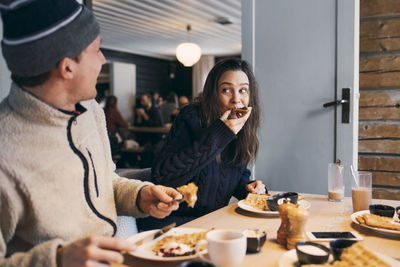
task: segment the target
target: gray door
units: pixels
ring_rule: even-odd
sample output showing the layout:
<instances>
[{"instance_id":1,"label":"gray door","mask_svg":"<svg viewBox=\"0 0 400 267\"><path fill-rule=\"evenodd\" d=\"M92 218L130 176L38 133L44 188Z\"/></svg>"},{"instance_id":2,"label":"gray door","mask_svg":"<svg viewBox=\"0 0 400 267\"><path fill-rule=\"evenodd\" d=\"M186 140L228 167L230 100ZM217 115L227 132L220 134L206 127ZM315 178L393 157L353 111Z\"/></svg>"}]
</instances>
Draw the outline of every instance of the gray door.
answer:
<instances>
[{"instance_id":1,"label":"gray door","mask_svg":"<svg viewBox=\"0 0 400 267\"><path fill-rule=\"evenodd\" d=\"M350 164L357 165L357 149L358 113L353 111L358 110L358 24L359 2L355 0L281 0L277 1L245 0L242 4L242 57L252 63L259 84L262 109L262 122L259 134L260 142L260 150L253 170L254 178L262 180L272 190L327 194L327 166L337 158L341 159L345 166L346 192L349 193ZM342 123L342 106L323 108L323 103L342 99L342 88L350 88L350 106L349 123Z\"/></svg>"}]
</instances>

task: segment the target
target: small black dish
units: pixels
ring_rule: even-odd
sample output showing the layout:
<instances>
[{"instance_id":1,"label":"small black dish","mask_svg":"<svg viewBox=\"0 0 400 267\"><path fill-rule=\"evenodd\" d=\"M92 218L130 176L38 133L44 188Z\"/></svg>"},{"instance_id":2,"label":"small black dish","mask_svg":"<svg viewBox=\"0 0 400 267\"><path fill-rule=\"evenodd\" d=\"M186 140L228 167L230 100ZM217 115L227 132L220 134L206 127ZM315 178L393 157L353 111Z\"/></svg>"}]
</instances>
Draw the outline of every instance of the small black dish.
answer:
<instances>
[{"instance_id":1,"label":"small black dish","mask_svg":"<svg viewBox=\"0 0 400 267\"><path fill-rule=\"evenodd\" d=\"M214 265L210 263L202 261L186 261L182 263L178 266L181 267L214 267Z\"/></svg>"},{"instance_id":2,"label":"small black dish","mask_svg":"<svg viewBox=\"0 0 400 267\"><path fill-rule=\"evenodd\" d=\"M329 258L330 253L330 249L324 245L308 241L300 241L302 242L297 242L295 247L296 249L296 253L300 264L321 264L327 262Z\"/></svg>"},{"instance_id":3,"label":"small black dish","mask_svg":"<svg viewBox=\"0 0 400 267\"><path fill-rule=\"evenodd\" d=\"M369 205L369 210L371 214L393 218L395 212L395 208L392 207L392 206L377 204L371 204L373 205Z\"/></svg>"},{"instance_id":4,"label":"small black dish","mask_svg":"<svg viewBox=\"0 0 400 267\"><path fill-rule=\"evenodd\" d=\"M298 193L294 192L285 192L287 193L282 193L276 194L271 197L269 197L267 198L267 202L268 208L272 211L276 211L278 206L278 205L282 204L284 200L288 198L290 199L290 203L295 204L297 204L298 197Z\"/></svg>"},{"instance_id":5,"label":"small black dish","mask_svg":"<svg viewBox=\"0 0 400 267\"><path fill-rule=\"evenodd\" d=\"M257 253L260 251L266 240L267 236L266 232L258 230L246 229L241 232L246 236L247 240L247 253Z\"/></svg>"},{"instance_id":6,"label":"small black dish","mask_svg":"<svg viewBox=\"0 0 400 267\"><path fill-rule=\"evenodd\" d=\"M339 239L335 239L337 240L332 240L330 243L330 245L333 257L334 257L334 261L339 260L340 260L343 249L349 247L358 241L353 240Z\"/></svg>"}]
</instances>

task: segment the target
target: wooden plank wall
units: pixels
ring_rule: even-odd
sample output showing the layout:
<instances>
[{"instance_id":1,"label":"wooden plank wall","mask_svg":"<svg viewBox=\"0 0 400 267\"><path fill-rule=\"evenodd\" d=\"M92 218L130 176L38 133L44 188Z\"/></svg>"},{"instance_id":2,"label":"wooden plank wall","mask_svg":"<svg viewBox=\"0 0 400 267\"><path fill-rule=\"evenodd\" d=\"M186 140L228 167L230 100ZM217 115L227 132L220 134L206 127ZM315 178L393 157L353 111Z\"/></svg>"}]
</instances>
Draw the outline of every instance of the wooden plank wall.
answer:
<instances>
[{"instance_id":1,"label":"wooden plank wall","mask_svg":"<svg viewBox=\"0 0 400 267\"><path fill-rule=\"evenodd\" d=\"M360 82L359 137L359 170L367 170L373 172L373 198L379 198L400 200L400 0L360 0L360 73L359 78Z\"/></svg>"}]
</instances>

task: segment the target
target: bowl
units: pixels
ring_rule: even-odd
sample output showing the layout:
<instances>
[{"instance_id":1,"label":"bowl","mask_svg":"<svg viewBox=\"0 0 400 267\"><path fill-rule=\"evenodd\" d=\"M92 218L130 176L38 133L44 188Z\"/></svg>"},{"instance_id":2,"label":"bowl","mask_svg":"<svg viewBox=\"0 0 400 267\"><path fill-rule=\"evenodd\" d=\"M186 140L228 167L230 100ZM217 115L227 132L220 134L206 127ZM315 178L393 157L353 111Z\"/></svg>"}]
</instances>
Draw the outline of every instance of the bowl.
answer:
<instances>
[{"instance_id":1,"label":"bowl","mask_svg":"<svg viewBox=\"0 0 400 267\"><path fill-rule=\"evenodd\" d=\"M321 264L327 262L330 254L330 249L324 245L308 241L299 241L301 242L297 242L295 247L296 249L296 253L300 264Z\"/></svg>"},{"instance_id":2,"label":"bowl","mask_svg":"<svg viewBox=\"0 0 400 267\"><path fill-rule=\"evenodd\" d=\"M392 207L392 206L377 204L371 204L373 205L369 205L369 210L371 214L393 218L395 212L395 208Z\"/></svg>"},{"instance_id":3,"label":"bowl","mask_svg":"<svg viewBox=\"0 0 400 267\"><path fill-rule=\"evenodd\" d=\"M396 207L395 211L398 219L400 220L400 206Z\"/></svg>"},{"instance_id":4,"label":"bowl","mask_svg":"<svg viewBox=\"0 0 400 267\"><path fill-rule=\"evenodd\" d=\"M202 261L195 260L197 261L186 261L180 264L179 267L214 267L214 265L210 263Z\"/></svg>"},{"instance_id":5,"label":"bowl","mask_svg":"<svg viewBox=\"0 0 400 267\"><path fill-rule=\"evenodd\" d=\"M334 261L339 260L340 260L342 252L343 252L344 248L350 247L352 245L358 241L353 240L337 239L336 240L332 240L330 243L331 251L333 255L334 259Z\"/></svg>"},{"instance_id":6,"label":"bowl","mask_svg":"<svg viewBox=\"0 0 400 267\"><path fill-rule=\"evenodd\" d=\"M276 194L271 197L267 198L267 202L268 208L272 211L276 211L278 206L279 205L283 203L285 199L289 198L290 199L290 203L297 204L298 197L298 193L294 192L284 192L286 193L282 193Z\"/></svg>"},{"instance_id":7,"label":"bowl","mask_svg":"<svg viewBox=\"0 0 400 267\"><path fill-rule=\"evenodd\" d=\"M256 253L260 251L266 240L267 236L266 232L264 231L248 229L246 229L241 232L246 236L247 240L247 253Z\"/></svg>"}]
</instances>

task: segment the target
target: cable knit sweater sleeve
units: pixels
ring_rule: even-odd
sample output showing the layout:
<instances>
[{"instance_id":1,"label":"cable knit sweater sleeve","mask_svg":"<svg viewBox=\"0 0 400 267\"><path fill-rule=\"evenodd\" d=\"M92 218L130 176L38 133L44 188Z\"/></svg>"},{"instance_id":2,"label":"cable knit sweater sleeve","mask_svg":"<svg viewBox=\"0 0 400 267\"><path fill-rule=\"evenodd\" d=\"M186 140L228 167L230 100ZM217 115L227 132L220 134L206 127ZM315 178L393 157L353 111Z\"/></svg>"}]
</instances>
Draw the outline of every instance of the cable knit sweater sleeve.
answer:
<instances>
[{"instance_id":1,"label":"cable knit sweater sleeve","mask_svg":"<svg viewBox=\"0 0 400 267\"><path fill-rule=\"evenodd\" d=\"M45 266L56 267L56 251L58 247L64 243L62 239L54 239L47 241L35 246L26 252L20 253L15 253L6 258L7 248L7 243L14 237L16 229L20 224L29 223L27 222L23 222L24 214L29 212L24 210L24 201L21 197L21 194L17 191L23 191L23 188L19 188L19 186L7 179L3 172L0 169L0 181L2 185L0 188L0 212L1 216L0 225L0 266L15 267L23 267L27 266L34 267Z\"/></svg>"},{"instance_id":2,"label":"cable knit sweater sleeve","mask_svg":"<svg viewBox=\"0 0 400 267\"><path fill-rule=\"evenodd\" d=\"M174 187L188 183L193 176L205 166L216 158L236 136L222 121L218 119L205 129L200 127L199 114L198 106L188 106L181 110L173 125L168 136L165 144L154 164L152 170L152 180L156 183Z\"/></svg>"}]
</instances>

